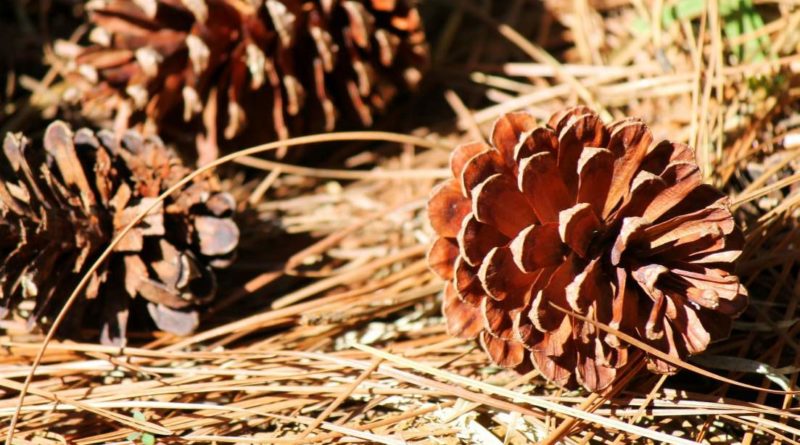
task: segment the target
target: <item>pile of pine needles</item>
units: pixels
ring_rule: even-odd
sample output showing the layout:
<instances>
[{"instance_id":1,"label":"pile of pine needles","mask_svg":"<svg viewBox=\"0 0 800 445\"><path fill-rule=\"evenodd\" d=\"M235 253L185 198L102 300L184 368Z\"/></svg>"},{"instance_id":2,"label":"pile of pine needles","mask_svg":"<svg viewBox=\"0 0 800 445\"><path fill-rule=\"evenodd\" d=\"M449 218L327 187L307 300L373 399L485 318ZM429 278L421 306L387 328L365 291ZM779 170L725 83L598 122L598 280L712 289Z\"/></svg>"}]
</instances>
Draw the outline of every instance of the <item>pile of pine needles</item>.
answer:
<instances>
[{"instance_id":1,"label":"pile of pine needles","mask_svg":"<svg viewBox=\"0 0 800 445\"><path fill-rule=\"evenodd\" d=\"M47 338L7 322L0 343L0 434L7 437L14 419L14 443L389 443L800 443L800 404L796 401L800 368L800 226L798 222L800 166L800 7L794 1L696 0L579 0L574 2L519 0L429 0L422 4L435 61L425 88L383 119L377 131L321 135L235 153L214 165L264 178L255 186L231 181L245 203L242 256L197 334L186 338L144 332L123 348ZM545 120L557 108L586 102L609 120L629 115L644 118L657 136L693 145L707 181L730 193L733 211L746 233L746 248L738 270L751 294L751 306L735 324L732 336L682 365L676 376L655 376L632 369L601 395L565 391L548 384L535 371L521 377L490 365L475 343L448 337L440 316L439 297L443 284L426 268L425 253L432 231L426 222L425 203L432 186L447 175L448 151L461 142L486 138L492 121L503 113L523 108ZM48 77L41 84L28 79L32 92L6 111L3 130L32 125L34 110L47 110ZM296 143L308 150L335 150L342 155L313 167L268 161L257 156L265 150Z\"/></svg>"}]
</instances>

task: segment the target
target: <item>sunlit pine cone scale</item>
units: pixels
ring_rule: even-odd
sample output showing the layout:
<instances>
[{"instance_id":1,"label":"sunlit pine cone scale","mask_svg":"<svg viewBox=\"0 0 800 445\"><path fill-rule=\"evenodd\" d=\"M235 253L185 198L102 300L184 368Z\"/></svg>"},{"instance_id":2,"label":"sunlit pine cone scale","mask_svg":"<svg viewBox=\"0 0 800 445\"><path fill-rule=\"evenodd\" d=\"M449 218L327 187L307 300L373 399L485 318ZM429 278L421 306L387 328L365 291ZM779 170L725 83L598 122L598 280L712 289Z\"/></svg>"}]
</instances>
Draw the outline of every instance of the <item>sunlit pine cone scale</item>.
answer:
<instances>
[{"instance_id":1,"label":"sunlit pine cone scale","mask_svg":"<svg viewBox=\"0 0 800 445\"><path fill-rule=\"evenodd\" d=\"M101 0L90 3L93 45L82 49L61 45L69 58L70 82L74 87L68 96L81 102L83 115L95 121L121 120L138 124L144 117L150 128L186 131L183 121L201 125L205 139L230 140L247 129L261 136L271 129L281 139L298 132L332 130L340 116L369 125L375 112L381 110L397 91L416 86L428 61L428 50L419 14L411 0Z\"/></svg>"},{"instance_id":2,"label":"sunlit pine cone scale","mask_svg":"<svg viewBox=\"0 0 800 445\"><path fill-rule=\"evenodd\" d=\"M8 134L5 138L0 163L0 255L4 259L0 269L0 316L4 317L21 306L27 306L28 323L46 325L52 322L83 275L100 254L138 214L154 204L158 196L191 171L155 137L144 138L133 132L126 132L119 142L109 130L95 133L85 128L74 133L63 122L55 122L47 128L41 150L20 134ZM228 193L220 192L213 177L201 176L188 184L156 207L120 241L107 261L91 276L82 298L74 306L67 323L72 328L82 327L80 314L102 315L101 338L106 343L124 342L131 303L134 298L144 298L150 316L159 328L178 334L188 334L198 323L198 308L212 299L216 290L215 267L226 267L232 260L240 232L232 219L235 204Z\"/></svg>"},{"instance_id":3,"label":"sunlit pine cone scale","mask_svg":"<svg viewBox=\"0 0 800 445\"><path fill-rule=\"evenodd\" d=\"M449 332L461 338L478 338L494 363L525 372L533 366L555 384L570 388L580 384L593 392L608 387L620 372L640 358L639 351L609 332L567 313L573 312L637 339L677 359L703 352L711 342L727 337L733 320L747 307L747 292L734 274L734 260L740 255L743 238L727 207L727 197L703 182L691 147L667 141L655 143L648 126L633 118L606 125L589 108L575 107L553 115L546 127L537 127L534 117L522 112L504 115L495 123L490 142L462 145L453 152L450 164L454 177L439 185L431 195L428 208L430 220L437 236L428 254L430 267L447 282L442 306ZM674 365L653 355L645 354L649 370L658 373L676 372Z\"/></svg>"}]
</instances>

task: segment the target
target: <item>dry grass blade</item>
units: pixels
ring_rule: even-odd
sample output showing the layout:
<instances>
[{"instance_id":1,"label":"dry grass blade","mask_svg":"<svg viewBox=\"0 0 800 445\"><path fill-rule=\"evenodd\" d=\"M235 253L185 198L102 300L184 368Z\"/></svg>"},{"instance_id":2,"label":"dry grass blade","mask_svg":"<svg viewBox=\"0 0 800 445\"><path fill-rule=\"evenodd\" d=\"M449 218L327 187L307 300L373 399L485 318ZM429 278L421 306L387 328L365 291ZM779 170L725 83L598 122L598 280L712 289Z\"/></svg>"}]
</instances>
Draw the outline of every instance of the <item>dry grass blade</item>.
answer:
<instances>
[{"instance_id":1,"label":"dry grass blade","mask_svg":"<svg viewBox=\"0 0 800 445\"><path fill-rule=\"evenodd\" d=\"M244 156L235 160L238 164L267 171L280 170L285 173L311 177L348 180L365 180L369 179L378 180L396 179L400 180L407 179L443 179L447 177L449 173L446 169L415 170L407 171L373 171L363 172L348 170L324 169L304 167L255 158L250 156Z\"/></svg>"}]
</instances>

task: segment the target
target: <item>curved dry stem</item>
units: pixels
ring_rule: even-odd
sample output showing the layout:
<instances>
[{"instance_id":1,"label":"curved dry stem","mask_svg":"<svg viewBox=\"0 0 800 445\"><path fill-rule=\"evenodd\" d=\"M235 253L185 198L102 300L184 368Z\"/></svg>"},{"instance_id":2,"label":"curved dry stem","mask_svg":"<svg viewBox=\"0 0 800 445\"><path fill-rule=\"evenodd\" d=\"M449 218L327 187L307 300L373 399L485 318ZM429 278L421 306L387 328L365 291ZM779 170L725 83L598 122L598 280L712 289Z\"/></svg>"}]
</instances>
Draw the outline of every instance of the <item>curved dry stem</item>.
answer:
<instances>
[{"instance_id":1,"label":"curved dry stem","mask_svg":"<svg viewBox=\"0 0 800 445\"><path fill-rule=\"evenodd\" d=\"M208 164L193 171L161 194L150 206L140 213L129 223L122 230L111 242L86 272L62 308L46 335L22 386L15 411L10 423L5 443L11 445L27 392L37 369L40 364L49 343L71 307L87 285L91 277L111 254L120 241L140 222L169 196L179 190L195 178L217 167L240 158L277 149L283 147L295 147L300 145L343 141L381 141L415 145L433 149L449 149L446 145L425 139L417 137L387 132L368 131L364 132L343 132L299 137L260 145L241 150L222 157Z\"/></svg>"},{"instance_id":2,"label":"curved dry stem","mask_svg":"<svg viewBox=\"0 0 800 445\"><path fill-rule=\"evenodd\" d=\"M283 173L309 177L345 180L388 180L435 179L439 180L449 178L452 174L449 169L423 169L401 170L383 170L377 169L362 171L355 170L313 168L267 160L249 156L245 156L235 160L236 163L253 168L266 171L272 171L279 170Z\"/></svg>"}]
</instances>

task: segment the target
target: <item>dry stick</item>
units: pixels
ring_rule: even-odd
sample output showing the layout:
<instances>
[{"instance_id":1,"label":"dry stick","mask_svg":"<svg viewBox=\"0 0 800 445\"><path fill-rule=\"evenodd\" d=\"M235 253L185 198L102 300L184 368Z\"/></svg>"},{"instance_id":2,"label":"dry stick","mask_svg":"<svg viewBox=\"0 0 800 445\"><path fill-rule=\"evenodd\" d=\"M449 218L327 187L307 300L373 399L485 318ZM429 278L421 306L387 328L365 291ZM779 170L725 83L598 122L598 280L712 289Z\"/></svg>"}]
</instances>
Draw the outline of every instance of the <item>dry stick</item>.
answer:
<instances>
[{"instance_id":1,"label":"dry stick","mask_svg":"<svg viewBox=\"0 0 800 445\"><path fill-rule=\"evenodd\" d=\"M758 189L754 190L736 197L734 201L730 205L732 209L734 209L743 204L775 191L793 184L800 181L800 172Z\"/></svg>"},{"instance_id":2,"label":"dry stick","mask_svg":"<svg viewBox=\"0 0 800 445\"><path fill-rule=\"evenodd\" d=\"M558 427L552 432L546 438L540 442L540 445L556 445L567 434L569 430L581 423L576 417L569 417L558 425ZM583 401L577 408L578 409L585 412L590 412L594 411L590 409L601 396L597 393L593 393Z\"/></svg>"},{"instance_id":3,"label":"dry stick","mask_svg":"<svg viewBox=\"0 0 800 445\"><path fill-rule=\"evenodd\" d=\"M540 445L554 445L560 441L567 433L571 429L579 424L579 419L571 417L565 420L552 432L546 438L540 442ZM585 412L593 412L589 408L594 405L597 400L601 397L598 393L593 393L583 401L577 408L578 409Z\"/></svg>"},{"instance_id":4,"label":"dry stick","mask_svg":"<svg viewBox=\"0 0 800 445\"><path fill-rule=\"evenodd\" d=\"M138 397L154 397L160 395L179 395L187 392L196 393L255 391L264 393L273 392L287 392L291 391L300 394L334 394L342 392L343 388L331 386L313 386L269 385L274 379L266 377L252 378L245 380L233 380L208 382L206 376L201 377L179 378L162 379L162 381L149 381L147 386L137 382L136 386L143 386L143 388L134 388L129 392L119 391L121 385L116 385L113 391L109 390L83 402L95 406L99 402L108 402L119 401L123 399L134 399ZM85 389L75 388L52 393L63 400L62 396L77 395L85 395ZM24 407L24 411L49 410L55 410L57 405L53 403L42 403L42 404ZM359 393L382 392L392 395L400 392L399 390L371 389L358 392ZM416 392L423 395L439 393L434 391L420 390ZM9 416L14 413L4 407L0 407L0 416L9 411ZM190 382L201 381L200 383L181 384L181 380ZM75 411L82 408L74 407ZM59 409L66 409L59 406Z\"/></svg>"},{"instance_id":5,"label":"dry stick","mask_svg":"<svg viewBox=\"0 0 800 445\"><path fill-rule=\"evenodd\" d=\"M107 346L98 344L78 343L54 343L49 348L50 350L65 351L76 353L100 353L115 357L138 357L156 359L167 359L226 360L244 353L249 357L252 351L224 351L212 352L194 351L187 353L146 349L133 347L125 347ZM0 338L0 348L32 349L39 350L40 344L16 342ZM254 357L266 356L270 357L274 355L258 352ZM21 354L25 351L19 351L15 353L11 350L12 354Z\"/></svg>"},{"instance_id":6,"label":"dry stick","mask_svg":"<svg viewBox=\"0 0 800 445\"><path fill-rule=\"evenodd\" d=\"M560 62L543 49L531 42L510 26L500 22L488 16L478 8L468 2L451 0L447 0L449 3L463 7L465 11L473 15L477 18L495 28L497 32L519 48L534 60L552 66L560 80L570 85L582 100L599 112L600 116L605 120L613 120L611 114L600 104L596 101L588 89L573 76L562 68Z\"/></svg>"},{"instance_id":7,"label":"dry stick","mask_svg":"<svg viewBox=\"0 0 800 445\"><path fill-rule=\"evenodd\" d=\"M339 243L347 237L358 230L375 221L398 212L406 212L418 210L426 206L427 202L427 198L421 197L418 200L416 197L406 202L403 202L387 209L383 209L364 216L350 225L330 234L324 238L290 257L285 266L285 270L287 274L297 274L295 270L309 256L321 254Z\"/></svg>"},{"instance_id":8,"label":"dry stick","mask_svg":"<svg viewBox=\"0 0 800 445\"><path fill-rule=\"evenodd\" d=\"M321 426L332 431L346 435L388 445L404 445L406 441L392 439L392 438L371 433L357 429L342 426L322 421ZM272 417L289 422L298 423L296 422L311 424L315 422L315 419L304 417L306 416L292 416L292 417L275 414L265 414L265 416Z\"/></svg>"},{"instance_id":9,"label":"dry stick","mask_svg":"<svg viewBox=\"0 0 800 445\"><path fill-rule=\"evenodd\" d=\"M367 370L363 371L355 381L330 404L299 436L299 439L302 439L321 425L335 409L339 407L357 388L361 383L365 380L375 371L382 361L382 359L375 359L372 364Z\"/></svg>"},{"instance_id":10,"label":"dry stick","mask_svg":"<svg viewBox=\"0 0 800 445\"><path fill-rule=\"evenodd\" d=\"M765 419L758 419L754 422L749 421L739 418L723 414L718 417L743 425L747 427L751 430L757 430L769 435L774 436L776 440L781 440L784 442L778 442L796 445L800 444L800 442L795 441L790 438L771 429L765 428L761 422L769 424L771 422L766 422Z\"/></svg>"},{"instance_id":11,"label":"dry stick","mask_svg":"<svg viewBox=\"0 0 800 445\"><path fill-rule=\"evenodd\" d=\"M269 189L277 180L282 173L281 168L275 168L259 183L248 198L248 202L252 207L258 204Z\"/></svg>"},{"instance_id":12,"label":"dry stick","mask_svg":"<svg viewBox=\"0 0 800 445\"><path fill-rule=\"evenodd\" d=\"M719 2L711 2L710 7L711 14L715 17L712 22L715 26L717 31L712 38L712 45L716 55L716 68L714 80L715 82L715 96L718 104L722 104L726 102L723 96L725 87L724 71L725 58L723 52L723 45L722 16L719 10ZM725 115L723 107L717 107L717 132L716 151L714 159L715 165L722 157L724 137ZM709 165L708 179L710 179L714 165Z\"/></svg>"},{"instance_id":13,"label":"dry stick","mask_svg":"<svg viewBox=\"0 0 800 445\"><path fill-rule=\"evenodd\" d=\"M343 298L348 297L354 297L368 294L382 289L388 286L397 284L402 280L410 278L414 278L421 273L425 276L424 272L429 271L427 262L424 258L406 266L400 271L381 279L373 280L370 284L366 284L360 288L346 291L336 294ZM305 314L306 317L314 317L319 313L327 312L328 308L320 308L317 310L312 310ZM394 293L395 298L399 293ZM415 286L406 286L409 287L417 287Z\"/></svg>"},{"instance_id":14,"label":"dry stick","mask_svg":"<svg viewBox=\"0 0 800 445\"><path fill-rule=\"evenodd\" d=\"M201 316L204 321L213 315L237 302L243 298L263 288L285 274L283 270L276 271L264 272L253 278L240 287L236 289L229 295L212 306L206 311Z\"/></svg>"},{"instance_id":15,"label":"dry stick","mask_svg":"<svg viewBox=\"0 0 800 445\"><path fill-rule=\"evenodd\" d=\"M694 437L694 441L701 443L705 443L705 436L707 432L711 426L718 417L714 415L709 415L699 428L697 433Z\"/></svg>"},{"instance_id":16,"label":"dry stick","mask_svg":"<svg viewBox=\"0 0 800 445\"><path fill-rule=\"evenodd\" d=\"M455 91L448 89L445 93L445 99L453 110L458 118L458 120L466 125L470 139L477 141L484 141L485 139L478 124L470 111Z\"/></svg>"},{"instance_id":17,"label":"dry stick","mask_svg":"<svg viewBox=\"0 0 800 445\"><path fill-rule=\"evenodd\" d=\"M637 364L629 368L617 378L613 384L602 393L593 393L577 408L583 411L592 413L624 388L629 381L636 375L643 366L644 362L640 360ZM579 427L582 422L578 419L573 417L564 421L546 438L540 443L543 445L554 445L570 432L571 429Z\"/></svg>"},{"instance_id":18,"label":"dry stick","mask_svg":"<svg viewBox=\"0 0 800 445\"><path fill-rule=\"evenodd\" d=\"M782 170L791 165L800 155L800 150L793 150L785 149L780 152L787 155L777 163L764 170L762 174L745 187L740 194L741 197L746 194L762 187ZM742 161L746 160L762 151L766 150L767 146L763 143L757 146L757 150L747 152L741 157L731 160L725 167L732 167ZM774 137L771 142L784 139L785 135Z\"/></svg>"},{"instance_id":19,"label":"dry stick","mask_svg":"<svg viewBox=\"0 0 800 445\"><path fill-rule=\"evenodd\" d=\"M595 65L588 65L563 63L559 66L562 71L576 77L614 76L626 78L630 76L654 75L663 74L657 63L643 63L635 66ZM516 77L556 77L556 70L550 65L540 63L518 62L510 62L502 65L500 69L504 74ZM483 71L499 70L496 66L487 65L474 67Z\"/></svg>"},{"instance_id":20,"label":"dry stick","mask_svg":"<svg viewBox=\"0 0 800 445\"><path fill-rule=\"evenodd\" d=\"M692 69L693 75L691 99L690 128L688 142L691 147L698 147L697 141L699 104L702 76L701 78L703 61L702 57L705 21L705 16L703 15L700 26L700 33L696 42L695 41L692 25L686 20L681 20L680 25L683 31L686 36L686 40L689 46L693 67Z\"/></svg>"},{"instance_id":21,"label":"dry stick","mask_svg":"<svg viewBox=\"0 0 800 445\"><path fill-rule=\"evenodd\" d=\"M443 423L447 424L455 420L463 415L480 407L481 403L469 403L461 409L453 413L444 419ZM540 373L536 370L534 370L513 380L502 387L512 390L521 385L527 382Z\"/></svg>"},{"instance_id":22,"label":"dry stick","mask_svg":"<svg viewBox=\"0 0 800 445\"><path fill-rule=\"evenodd\" d=\"M709 136L709 131L706 119L700 119L701 116L710 116L710 109L709 111L712 89L712 83L709 79L713 78L713 70L715 66L714 58L718 55L715 51L710 51L709 61L708 65L704 67L704 79L706 79L702 93L699 98L699 112L695 117L700 120L702 125L698 125L695 147L699 165L703 172L704 176L710 173L708 166L709 157L707 151L707 144ZM714 21L713 14L709 13L708 9L704 6L701 20L701 24L705 25L707 21L711 23L709 26L713 28ZM700 31L701 38L705 38L706 27L704 26ZM714 35L712 35L712 47L714 42ZM701 46L701 55L704 47Z\"/></svg>"},{"instance_id":23,"label":"dry stick","mask_svg":"<svg viewBox=\"0 0 800 445\"><path fill-rule=\"evenodd\" d=\"M11 414L10 412L9 415Z\"/></svg>"},{"instance_id":24,"label":"dry stick","mask_svg":"<svg viewBox=\"0 0 800 445\"><path fill-rule=\"evenodd\" d=\"M634 424L640 421L644 417L647 408L655 398L666 380L669 376L668 374L664 374L659 379L657 383L649 393L645 400L641 405L636 415L630 418L628 423ZM619 434L615 439L612 445L620 445L624 443L623 441L624 437L623 434Z\"/></svg>"},{"instance_id":25,"label":"dry stick","mask_svg":"<svg viewBox=\"0 0 800 445\"><path fill-rule=\"evenodd\" d=\"M71 307L79 295L88 284L91 277L111 254L122 239L153 210L160 205L169 196L183 187L197 177L221 165L242 157L274 150L280 147L290 147L300 145L339 141L381 141L415 145L435 149L447 147L438 143L417 137L386 132L341 132L328 134L307 136L255 146L222 157L190 173L164 192L147 208L141 212L123 228L87 271L67 300L46 335L22 387L15 413L11 420L6 440L6 445L12 445L16 426L24 401L25 396L29 388L36 370L42 359L49 343Z\"/></svg>"},{"instance_id":26,"label":"dry stick","mask_svg":"<svg viewBox=\"0 0 800 445\"><path fill-rule=\"evenodd\" d=\"M782 66L791 65L796 62L800 62L800 55L795 54L771 60L766 60L762 62L726 67L725 70L725 75L730 76L741 75L739 76L749 75L754 76L758 74L763 74L782 67Z\"/></svg>"},{"instance_id":27,"label":"dry stick","mask_svg":"<svg viewBox=\"0 0 800 445\"><path fill-rule=\"evenodd\" d=\"M330 439L332 434L328 434L320 435L313 438L308 439L304 440L296 440L295 443L299 442L302 443L307 443ZM363 425L354 427L357 430L367 430L372 428L367 425ZM275 439L274 443L286 443L285 440ZM293 357L300 357L296 354L283 354L285 355L289 355ZM311 357L310 355L301 355L304 357ZM366 365L363 369L367 369L370 366ZM400 417L405 418L408 413ZM379 426L376 424L371 424L375 427ZM314 356L313 358L317 359L320 357ZM341 435L338 433L332 433L335 435ZM395 421L401 420L396 418L395 418ZM388 423L392 423L390 418ZM269 443L273 443L271 439ZM371 390L367 390L368 393Z\"/></svg>"},{"instance_id":28,"label":"dry stick","mask_svg":"<svg viewBox=\"0 0 800 445\"><path fill-rule=\"evenodd\" d=\"M788 413L792 405L793 397L786 395L784 399L782 406L783 413ZM798 373L793 373L790 383L792 386L796 386L799 377ZM787 415L782 415L779 417L779 421L784 424L787 424L789 420ZM800 358L796 354L794 362L794 366L800 365Z\"/></svg>"},{"instance_id":29,"label":"dry stick","mask_svg":"<svg viewBox=\"0 0 800 445\"><path fill-rule=\"evenodd\" d=\"M457 402L453 401L449 401L411 411L406 412L397 416L391 417L378 421L361 425L352 426L354 429L366 431L394 424L406 419L421 416L445 408L452 407ZM341 436L341 434L335 433L319 434L311 438L299 438L275 439L277 443L308 444L309 443L324 441ZM368 392L374 390L367 390Z\"/></svg>"},{"instance_id":30,"label":"dry stick","mask_svg":"<svg viewBox=\"0 0 800 445\"><path fill-rule=\"evenodd\" d=\"M442 408L446 408L451 406L456 402L450 401L412 411L406 412L397 416L366 424L353 426L353 430L366 431L381 427L390 425L406 419L416 417L436 411ZM278 444L300 444L304 445L312 443L330 440L341 437L343 433L332 432L315 436L311 438L299 439L294 437L288 438L269 438L269 443ZM254 440L250 437L249 441Z\"/></svg>"},{"instance_id":31,"label":"dry stick","mask_svg":"<svg viewBox=\"0 0 800 445\"><path fill-rule=\"evenodd\" d=\"M439 29L440 36L436 43L436 47L431 50L432 55L431 59L435 65L441 64L451 47L456 38L458 37L464 14L463 9L458 6L448 14L448 19L444 26Z\"/></svg>"},{"instance_id":32,"label":"dry stick","mask_svg":"<svg viewBox=\"0 0 800 445\"><path fill-rule=\"evenodd\" d=\"M537 87L532 84L509 79L509 78L477 71L470 74L470 78L473 82L486 85L487 86L497 90L503 90L520 94L525 94L537 91ZM464 70L470 69L475 67L469 67ZM507 71L503 74L510 75ZM451 103L452 108L454 104ZM449 101L451 100L446 97Z\"/></svg>"}]
</instances>

